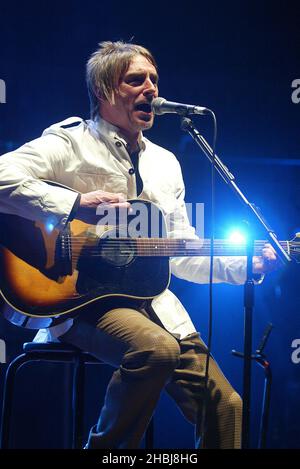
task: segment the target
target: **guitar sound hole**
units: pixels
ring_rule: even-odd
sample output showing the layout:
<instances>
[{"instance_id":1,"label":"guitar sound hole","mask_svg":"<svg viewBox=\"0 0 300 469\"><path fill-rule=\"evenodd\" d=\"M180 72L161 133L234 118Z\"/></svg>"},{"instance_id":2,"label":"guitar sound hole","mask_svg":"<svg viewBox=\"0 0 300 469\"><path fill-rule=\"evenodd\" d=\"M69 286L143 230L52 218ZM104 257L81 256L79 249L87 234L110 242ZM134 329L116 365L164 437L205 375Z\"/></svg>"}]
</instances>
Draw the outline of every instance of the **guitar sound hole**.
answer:
<instances>
[{"instance_id":1,"label":"guitar sound hole","mask_svg":"<svg viewBox=\"0 0 300 469\"><path fill-rule=\"evenodd\" d=\"M108 239L102 240L101 245L101 255L102 259L108 263L118 267L124 266L129 264L133 261L135 257L134 248L134 241L127 240Z\"/></svg>"}]
</instances>

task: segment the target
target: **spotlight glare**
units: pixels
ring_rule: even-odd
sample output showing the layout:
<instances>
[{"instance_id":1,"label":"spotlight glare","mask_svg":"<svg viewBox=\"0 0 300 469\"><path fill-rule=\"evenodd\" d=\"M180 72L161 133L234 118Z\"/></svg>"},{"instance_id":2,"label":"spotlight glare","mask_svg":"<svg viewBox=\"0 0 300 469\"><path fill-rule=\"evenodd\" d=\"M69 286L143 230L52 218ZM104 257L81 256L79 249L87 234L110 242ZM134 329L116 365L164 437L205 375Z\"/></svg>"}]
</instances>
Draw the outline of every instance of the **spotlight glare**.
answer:
<instances>
[{"instance_id":1,"label":"spotlight glare","mask_svg":"<svg viewBox=\"0 0 300 469\"><path fill-rule=\"evenodd\" d=\"M50 222L48 222L47 224L46 222L45 228L48 233L51 233L52 232L54 228L54 224Z\"/></svg>"},{"instance_id":2,"label":"spotlight glare","mask_svg":"<svg viewBox=\"0 0 300 469\"><path fill-rule=\"evenodd\" d=\"M229 241L234 244L244 244L246 243L246 239L245 235L241 232L237 230L234 230L229 233L228 238Z\"/></svg>"}]
</instances>

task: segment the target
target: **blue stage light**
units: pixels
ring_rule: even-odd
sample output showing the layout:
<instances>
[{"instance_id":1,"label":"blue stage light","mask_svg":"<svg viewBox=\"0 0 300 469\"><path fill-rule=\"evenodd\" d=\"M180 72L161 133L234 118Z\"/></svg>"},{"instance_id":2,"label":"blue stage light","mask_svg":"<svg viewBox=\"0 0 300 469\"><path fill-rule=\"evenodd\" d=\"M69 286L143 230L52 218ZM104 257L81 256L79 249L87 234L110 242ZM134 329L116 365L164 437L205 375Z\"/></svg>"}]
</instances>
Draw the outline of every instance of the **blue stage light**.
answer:
<instances>
[{"instance_id":1,"label":"blue stage light","mask_svg":"<svg viewBox=\"0 0 300 469\"><path fill-rule=\"evenodd\" d=\"M227 239L234 244L246 244L247 238L246 240L246 236L241 230L237 229L233 229L228 232Z\"/></svg>"},{"instance_id":2,"label":"blue stage light","mask_svg":"<svg viewBox=\"0 0 300 469\"><path fill-rule=\"evenodd\" d=\"M51 233L53 230L55 225L53 224L55 223L53 223L49 221L49 223L48 221L45 225L45 229L47 233Z\"/></svg>"}]
</instances>

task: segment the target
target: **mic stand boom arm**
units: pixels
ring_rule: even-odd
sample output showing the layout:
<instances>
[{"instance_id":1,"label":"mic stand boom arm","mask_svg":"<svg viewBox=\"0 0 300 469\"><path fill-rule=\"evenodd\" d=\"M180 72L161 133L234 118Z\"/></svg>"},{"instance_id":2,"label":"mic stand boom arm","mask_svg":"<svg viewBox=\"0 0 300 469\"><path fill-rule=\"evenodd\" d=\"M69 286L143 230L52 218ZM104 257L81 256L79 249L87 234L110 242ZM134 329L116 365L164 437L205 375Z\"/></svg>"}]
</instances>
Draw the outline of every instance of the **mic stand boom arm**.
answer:
<instances>
[{"instance_id":1,"label":"mic stand boom arm","mask_svg":"<svg viewBox=\"0 0 300 469\"><path fill-rule=\"evenodd\" d=\"M210 161L226 183L231 187L236 194L255 216L268 234L270 241L279 257L284 262L290 262L291 258L283 248L279 242L275 233L267 223L263 216L259 213L259 209L252 203L250 203L235 182L235 177L228 169L216 154L214 156L212 149L204 138L195 127L191 119L183 116L181 126L182 130L187 131L192 137Z\"/></svg>"},{"instance_id":2,"label":"mic stand boom arm","mask_svg":"<svg viewBox=\"0 0 300 469\"><path fill-rule=\"evenodd\" d=\"M246 449L250 447L250 408L251 386L251 370L252 348L252 321L254 302L254 284L252 270L253 240L247 244L247 278L244 287L244 356L243 377L243 400L242 423L242 448ZM266 222L254 204L250 203L235 182L235 178L212 149L203 137L195 127L191 119L187 117L182 117L181 124L181 129L189 133L227 184L231 187L239 198L252 212L268 234L270 241L279 257L284 262L290 262L291 258L284 250L278 241L275 233Z\"/></svg>"}]
</instances>

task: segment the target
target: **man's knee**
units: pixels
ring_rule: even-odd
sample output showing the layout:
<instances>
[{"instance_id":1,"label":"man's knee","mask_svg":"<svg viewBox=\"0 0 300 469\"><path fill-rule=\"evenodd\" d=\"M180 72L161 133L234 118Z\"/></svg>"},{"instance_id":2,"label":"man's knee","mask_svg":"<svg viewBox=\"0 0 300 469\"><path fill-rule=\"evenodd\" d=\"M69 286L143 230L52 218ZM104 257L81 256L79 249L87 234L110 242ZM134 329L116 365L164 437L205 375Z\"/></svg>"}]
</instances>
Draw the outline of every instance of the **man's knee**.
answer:
<instances>
[{"instance_id":1,"label":"man's knee","mask_svg":"<svg viewBox=\"0 0 300 469\"><path fill-rule=\"evenodd\" d=\"M121 371L132 374L138 374L142 377L144 377L148 374L155 376L155 373L166 375L171 374L178 365L180 357L180 346L174 337L167 333L163 333L161 334L157 334L152 341L150 336L144 342L142 346L137 349L128 351L124 357L121 366Z\"/></svg>"},{"instance_id":2,"label":"man's knee","mask_svg":"<svg viewBox=\"0 0 300 469\"><path fill-rule=\"evenodd\" d=\"M170 367L171 369L175 369L179 362L180 356L180 347L178 343L174 337L167 333L166 333L157 339L154 347L149 357L150 364L155 367L157 366Z\"/></svg>"}]
</instances>

